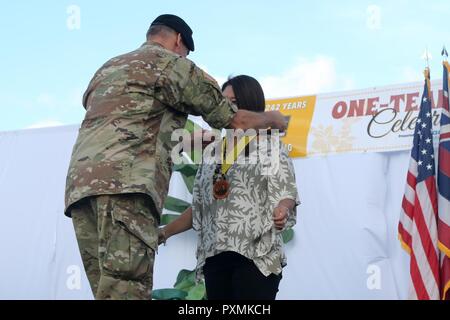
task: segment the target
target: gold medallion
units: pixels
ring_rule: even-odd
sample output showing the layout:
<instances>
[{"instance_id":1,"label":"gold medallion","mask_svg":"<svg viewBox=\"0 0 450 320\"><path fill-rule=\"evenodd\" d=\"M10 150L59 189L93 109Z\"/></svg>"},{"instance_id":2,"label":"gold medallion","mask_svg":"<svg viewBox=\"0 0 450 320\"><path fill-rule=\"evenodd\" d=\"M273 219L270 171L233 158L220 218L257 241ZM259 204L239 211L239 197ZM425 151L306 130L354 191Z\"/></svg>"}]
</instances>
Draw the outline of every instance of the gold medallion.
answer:
<instances>
[{"instance_id":1,"label":"gold medallion","mask_svg":"<svg viewBox=\"0 0 450 320\"><path fill-rule=\"evenodd\" d=\"M214 198L218 200L222 200L227 198L230 192L230 184L227 180L223 179L218 179L220 180L215 181L213 185L213 192Z\"/></svg>"}]
</instances>

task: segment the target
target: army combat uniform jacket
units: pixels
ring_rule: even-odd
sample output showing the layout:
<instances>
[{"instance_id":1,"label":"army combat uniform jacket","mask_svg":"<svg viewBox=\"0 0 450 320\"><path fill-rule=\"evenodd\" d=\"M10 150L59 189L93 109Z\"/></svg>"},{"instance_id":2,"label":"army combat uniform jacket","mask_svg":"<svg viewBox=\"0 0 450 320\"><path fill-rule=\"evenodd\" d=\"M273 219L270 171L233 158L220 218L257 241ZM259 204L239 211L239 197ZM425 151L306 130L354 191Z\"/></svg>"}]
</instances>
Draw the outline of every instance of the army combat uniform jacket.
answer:
<instances>
[{"instance_id":1,"label":"army combat uniform jacket","mask_svg":"<svg viewBox=\"0 0 450 320\"><path fill-rule=\"evenodd\" d=\"M229 125L236 111L236 107L223 96L216 82L189 60L179 56L155 43L146 43L136 51L111 59L96 72L83 97L83 105L87 111L74 147L66 183L65 212L70 217L70 206L89 196L134 193L147 194L153 201L156 211L160 215L167 194L172 164L170 156L172 149L177 142L170 141L172 132L185 126L188 114L201 115L208 124L215 128L223 128Z\"/></svg>"}]
</instances>

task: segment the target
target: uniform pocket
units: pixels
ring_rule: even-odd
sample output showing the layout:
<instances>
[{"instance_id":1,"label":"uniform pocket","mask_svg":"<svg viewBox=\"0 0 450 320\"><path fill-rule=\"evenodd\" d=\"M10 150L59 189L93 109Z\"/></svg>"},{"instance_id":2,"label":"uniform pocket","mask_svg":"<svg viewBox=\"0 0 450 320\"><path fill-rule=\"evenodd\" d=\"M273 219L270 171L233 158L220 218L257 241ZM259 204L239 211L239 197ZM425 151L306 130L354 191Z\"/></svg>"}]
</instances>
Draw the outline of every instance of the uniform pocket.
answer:
<instances>
[{"instance_id":1,"label":"uniform pocket","mask_svg":"<svg viewBox=\"0 0 450 320\"><path fill-rule=\"evenodd\" d=\"M129 195L124 195L113 200L110 204L110 213L104 221L104 228L109 231L104 231L105 251L101 256L101 262L104 269L109 273L113 275L134 280L148 279L152 273L154 261L155 249L157 245L157 230L155 218L150 214L144 213L140 201Z\"/></svg>"},{"instance_id":2,"label":"uniform pocket","mask_svg":"<svg viewBox=\"0 0 450 320\"><path fill-rule=\"evenodd\" d=\"M154 261L154 251L127 230L122 224L116 223L113 227L109 240L107 243L106 251L102 262L103 268L106 272L124 279L137 280L148 278L152 273Z\"/></svg>"},{"instance_id":3,"label":"uniform pocket","mask_svg":"<svg viewBox=\"0 0 450 320\"><path fill-rule=\"evenodd\" d=\"M112 216L113 224L118 223L130 233L140 240L147 246L153 250L156 250L158 243L158 223L155 217L152 213L152 209L149 201L145 197L147 196L137 195L124 195L124 200L120 199L113 204L112 211Z\"/></svg>"}]
</instances>

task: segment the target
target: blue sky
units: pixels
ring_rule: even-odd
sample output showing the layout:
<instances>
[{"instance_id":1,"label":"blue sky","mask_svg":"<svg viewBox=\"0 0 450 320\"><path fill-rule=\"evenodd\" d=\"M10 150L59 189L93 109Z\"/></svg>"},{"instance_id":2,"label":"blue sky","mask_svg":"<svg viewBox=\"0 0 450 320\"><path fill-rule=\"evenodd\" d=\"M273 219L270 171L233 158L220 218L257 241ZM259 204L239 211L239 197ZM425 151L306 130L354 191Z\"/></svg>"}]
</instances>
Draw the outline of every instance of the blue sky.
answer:
<instances>
[{"instance_id":1,"label":"blue sky","mask_svg":"<svg viewBox=\"0 0 450 320\"><path fill-rule=\"evenodd\" d=\"M32 1L3 2L0 17L0 35L3 42L0 52L2 75L0 79L0 131L61 124L76 124L82 121L84 113L81 103L81 95L95 71L109 58L135 49L144 42L146 30L153 19L164 12L178 14L188 22L194 31L196 51L188 57L220 81L224 81L229 75L248 74L260 80L268 97L278 97L356 89L421 80L421 74L425 64L421 57L427 46L433 58L431 64L432 78L440 78L442 72L440 52L444 44L450 47L450 0L343 1L243 0L214 1L148 0L108 1L104 0L88 1L83 0L63 1L46 0ZM73 14L67 11L72 4L80 10L79 29L73 23Z\"/></svg>"}]
</instances>

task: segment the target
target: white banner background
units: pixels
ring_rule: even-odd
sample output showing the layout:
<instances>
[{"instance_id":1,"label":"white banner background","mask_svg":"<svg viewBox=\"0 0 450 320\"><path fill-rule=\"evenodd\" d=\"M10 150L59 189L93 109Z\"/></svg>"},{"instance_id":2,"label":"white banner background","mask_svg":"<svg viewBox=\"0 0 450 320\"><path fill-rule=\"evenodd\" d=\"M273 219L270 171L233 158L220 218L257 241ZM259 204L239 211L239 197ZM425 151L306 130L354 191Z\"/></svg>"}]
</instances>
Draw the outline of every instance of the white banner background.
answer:
<instances>
[{"instance_id":1,"label":"white banner background","mask_svg":"<svg viewBox=\"0 0 450 320\"><path fill-rule=\"evenodd\" d=\"M278 299L406 299L408 289L409 259L397 240L397 226L409 159L409 152L346 154L327 157L313 157L294 161L302 204L299 208L294 240L286 246L288 265L284 271ZM83 270L71 221L63 215L65 178L73 145L77 134L77 126L0 133L0 211L2 230L0 234L0 249L2 262L0 266L0 299L93 299ZM159 288L172 287L180 269L194 269L196 235L191 231L169 240L168 245L162 248L156 258L154 287ZM174 175L170 193L181 198L190 199L179 176Z\"/></svg>"},{"instance_id":2,"label":"white banner background","mask_svg":"<svg viewBox=\"0 0 450 320\"><path fill-rule=\"evenodd\" d=\"M411 148L415 125L422 97L424 82L419 82L399 85L395 85L352 91L288 98L272 99L268 100L267 110L279 110L287 115L291 116L285 143L292 147L291 157L333 154L354 152L359 153L407 150ZM442 80L432 80L431 87L433 98L433 119L436 141L437 144L438 138L441 108L443 103L442 86ZM296 105L301 105L303 108L292 108Z\"/></svg>"}]
</instances>

